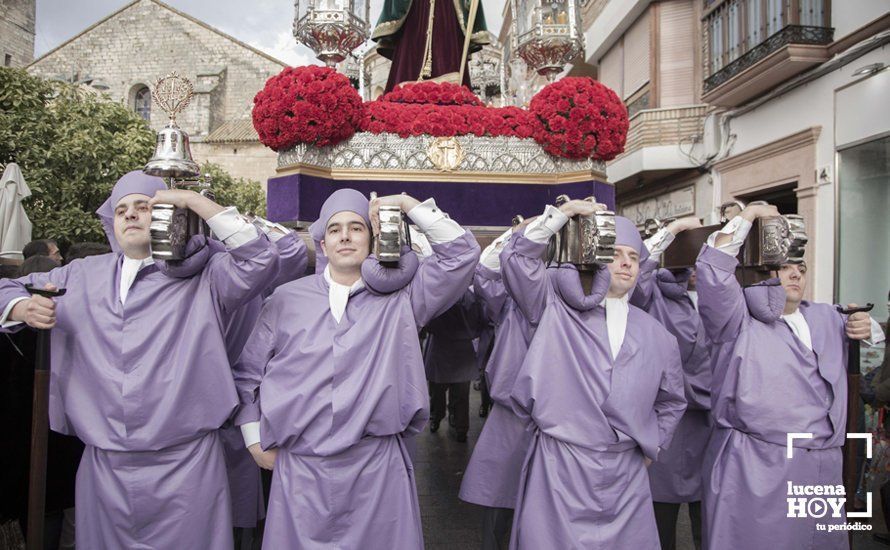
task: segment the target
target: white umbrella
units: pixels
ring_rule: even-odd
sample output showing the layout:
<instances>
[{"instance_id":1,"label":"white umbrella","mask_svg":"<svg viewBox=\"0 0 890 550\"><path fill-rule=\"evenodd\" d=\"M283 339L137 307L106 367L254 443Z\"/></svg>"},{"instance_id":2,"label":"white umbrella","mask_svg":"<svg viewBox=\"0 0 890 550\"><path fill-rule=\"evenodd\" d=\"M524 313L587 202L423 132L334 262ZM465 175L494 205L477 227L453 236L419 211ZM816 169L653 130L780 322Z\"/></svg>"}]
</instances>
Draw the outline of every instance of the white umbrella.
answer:
<instances>
[{"instance_id":1,"label":"white umbrella","mask_svg":"<svg viewBox=\"0 0 890 550\"><path fill-rule=\"evenodd\" d=\"M25 182L20 167L15 163L9 163L6 168L0 181L0 257L22 258L21 251L26 244L31 241L32 231L32 225L21 203L23 199L31 195L30 189Z\"/></svg>"}]
</instances>

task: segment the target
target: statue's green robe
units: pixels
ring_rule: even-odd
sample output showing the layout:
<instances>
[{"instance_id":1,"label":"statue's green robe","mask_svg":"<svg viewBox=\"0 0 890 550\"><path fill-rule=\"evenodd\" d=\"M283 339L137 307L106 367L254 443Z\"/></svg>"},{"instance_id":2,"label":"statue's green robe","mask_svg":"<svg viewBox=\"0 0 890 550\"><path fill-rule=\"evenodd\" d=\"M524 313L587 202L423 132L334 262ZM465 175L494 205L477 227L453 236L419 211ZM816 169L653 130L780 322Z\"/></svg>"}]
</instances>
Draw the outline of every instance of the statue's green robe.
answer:
<instances>
[{"instance_id":1,"label":"statue's green robe","mask_svg":"<svg viewBox=\"0 0 890 550\"><path fill-rule=\"evenodd\" d=\"M391 90L397 83L417 80L423 66L431 0L385 0L381 14L371 37L378 43L378 52L393 62L386 91ZM468 16L470 0L435 0L432 47L432 78L445 74L459 71ZM473 26L470 48L470 53L480 50L482 46L490 41L480 0ZM464 84L469 86L469 80L465 74Z\"/></svg>"},{"instance_id":2,"label":"statue's green robe","mask_svg":"<svg viewBox=\"0 0 890 550\"><path fill-rule=\"evenodd\" d=\"M413 0L385 0L380 16L372 34L372 39L378 43L378 50L384 57L391 58L391 54L394 48L394 41L398 41L398 35L408 16ZM477 51L485 44L489 43L482 1L480 0L474 23L470 49L471 53ZM460 17L456 18L462 33L466 32L466 23L469 16L470 0L435 0L438 2L450 4L454 7L454 13L460 13ZM418 0L419 3L429 4L431 0ZM424 21L423 29L425 32L426 22Z\"/></svg>"}]
</instances>

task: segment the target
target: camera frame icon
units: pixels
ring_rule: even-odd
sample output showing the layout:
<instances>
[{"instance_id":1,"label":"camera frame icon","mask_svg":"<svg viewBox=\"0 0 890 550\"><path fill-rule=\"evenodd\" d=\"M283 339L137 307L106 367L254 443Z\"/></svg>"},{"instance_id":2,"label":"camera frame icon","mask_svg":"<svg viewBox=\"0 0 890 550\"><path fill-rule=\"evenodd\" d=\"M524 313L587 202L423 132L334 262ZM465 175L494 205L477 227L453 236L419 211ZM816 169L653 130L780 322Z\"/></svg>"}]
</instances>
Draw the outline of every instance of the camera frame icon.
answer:
<instances>
[{"instance_id":1,"label":"camera frame icon","mask_svg":"<svg viewBox=\"0 0 890 550\"><path fill-rule=\"evenodd\" d=\"M873 452L873 433L846 433L846 440L855 439L864 439L866 443L866 459L871 459ZM788 433L786 443L786 458L789 459L793 458L793 441L800 439L811 439L815 436L811 433ZM846 518L872 518L872 510L873 498L871 490L866 493L866 510L862 512L847 512ZM855 495L848 495L848 498Z\"/></svg>"}]
</instances>

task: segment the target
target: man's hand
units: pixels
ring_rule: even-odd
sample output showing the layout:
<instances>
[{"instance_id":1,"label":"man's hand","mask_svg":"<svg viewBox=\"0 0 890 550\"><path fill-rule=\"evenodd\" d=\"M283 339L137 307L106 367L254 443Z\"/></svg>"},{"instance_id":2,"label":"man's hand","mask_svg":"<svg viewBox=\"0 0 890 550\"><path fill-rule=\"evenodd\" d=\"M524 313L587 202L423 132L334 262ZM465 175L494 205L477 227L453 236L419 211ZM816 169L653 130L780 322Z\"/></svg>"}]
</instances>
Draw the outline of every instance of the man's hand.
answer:
<instances>
[{"instance_id":1,"label":"man's hand","mask_svg":"<svg viewBox=\"0 0 890 550\"><path fill-rule=\"evenodd\" d=\"M529 218L525 218L522 222L512 227L512 232L514 233L518 232L522 230L527 226L538 218L538 216L534 216Z\"/></svg>"},{"instance_id":2,"label":"man's hand","mask_svg":"<svg viewBox=\"0 0 890 550\"><path fill-rule=\"evenodd\" d=\"M371 229L374 235L379 235L379 210L380 206L397 206L406 214L412 209L421 203L418 200L405 194L371 198L369 205L369 217L371 224Z\"/></svg>"},{"instance_id":3,"label":"man's hand","mask_svg":"<svg viewBox=\"0 0 890 550\"><path fill-rule=\"evenodd\" d=\"M157 204L167 204L172 205L178 208L189 208L190 203L197 194L193 191L182 189L168 189L157 191L151 200L148 205L153 206Z\"/></svg>"},{"instance_id":4,"label":"man's hand","mask_svg":"<svg viewBox=\"0 0 890 550\"><path fill-rule=\"evenodd\" d=\"M559 210L568 217L571 218L576 215L587 216L593 215L595 212L600 211L607 210L606 204L596 203L585 200L571 200L559 206Z\"/></svg>"},{"instance_id":5,"label":"man's hand","mask_svg":"<svg viewBox=\"0 0 890 550\"><path fill-rule=\"evenodd\" d=\"M247 448L248 450L259 467L268 470L273 470L278 452L278 448L274 448L267 451L262 450L260 443L256 443Z\"/></svg>"},{"instance_id":6,"label":"man's hand","mask_svg":"<svg viewBox=\"0 0 890 550\"><path fill-rule=\"evenodd\" d=\"M33 295L30 299L19 301L13 308L9 316L9 321L19 322L23 322L34 328L41 329L51 329L55 326L56 320L55 304L54 299L38 295ZM45 290L55 291L58 290L56 286L48 283L44 287Z\"/></svg>"},{"instance_id":7,"label":"man's hand","mask_svg":"<svg viewBox=\"0 0 890 550\"><path fill-rule=\"evenodd\" d=\"M846 327L846 333L847 337L853 340L865 340L871 337L871 316L866 312L857 312L852 314L847 318ZM857 307L857 304L848 304L847 308L849 309Z\"/></svg>"},{"instance_id":8,"label":"man's hand","mask_svg":"<svg viewBox=\"0 0 890 550\"><path fill-rule=\"evenodd\" d=\"M149 203L152 207L157 204L168 204L178 208L187 208L191 210L206 221L224 210L224 208L208 198L194 191L183 189L168 189L157 191Z\"/></svg>"},{"instance_id":9,"label":"man's hand","mask_svg":"<svg viewBox=\"0 0 890 550\"><path fill-rule=\"evenodd\" d=\"M684 231L702 227L701 221L697 217L692 216L688 217L680 218L671 222L667 226L667 230L675 236Z\"/></svg>"},{"instance_id":10,"label":"man's hand","mask_svg":"<svg viewBox=\"0 0 890 550\"><path fill-rule=\"evenodd\" d=\"M754 204L747 206L739 215L748 221L753 222L756 218L776 217L780 216L776 206L768 204Z\"/></svg>"}]
</instances>

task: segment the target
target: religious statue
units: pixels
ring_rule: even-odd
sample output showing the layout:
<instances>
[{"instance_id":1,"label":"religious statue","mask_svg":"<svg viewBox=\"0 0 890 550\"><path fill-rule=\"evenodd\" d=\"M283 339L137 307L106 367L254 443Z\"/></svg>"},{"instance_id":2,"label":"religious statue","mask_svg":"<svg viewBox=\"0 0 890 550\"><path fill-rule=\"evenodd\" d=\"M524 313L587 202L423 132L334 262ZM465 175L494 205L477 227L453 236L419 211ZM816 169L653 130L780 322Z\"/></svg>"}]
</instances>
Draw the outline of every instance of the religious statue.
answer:
<instances>
[{"instance_id":1,"label":"religious statue","mask_svg":"<svg viewBox=\"0 0 890 550\"><path fill-rule=\"evenodd\" d=\"M470 16L472 0L385 0L380 18L372 34L372 39L378 43L378 53L393 61L385 91L389 92L399 83L435 78L452 73L460 73L467 22ZM484 14L479 0L473 23L468 55L481 49L482 45L488 43ZM469 71L464 71L462 83L470 88Z\"/></svg>"}]
</instances>

